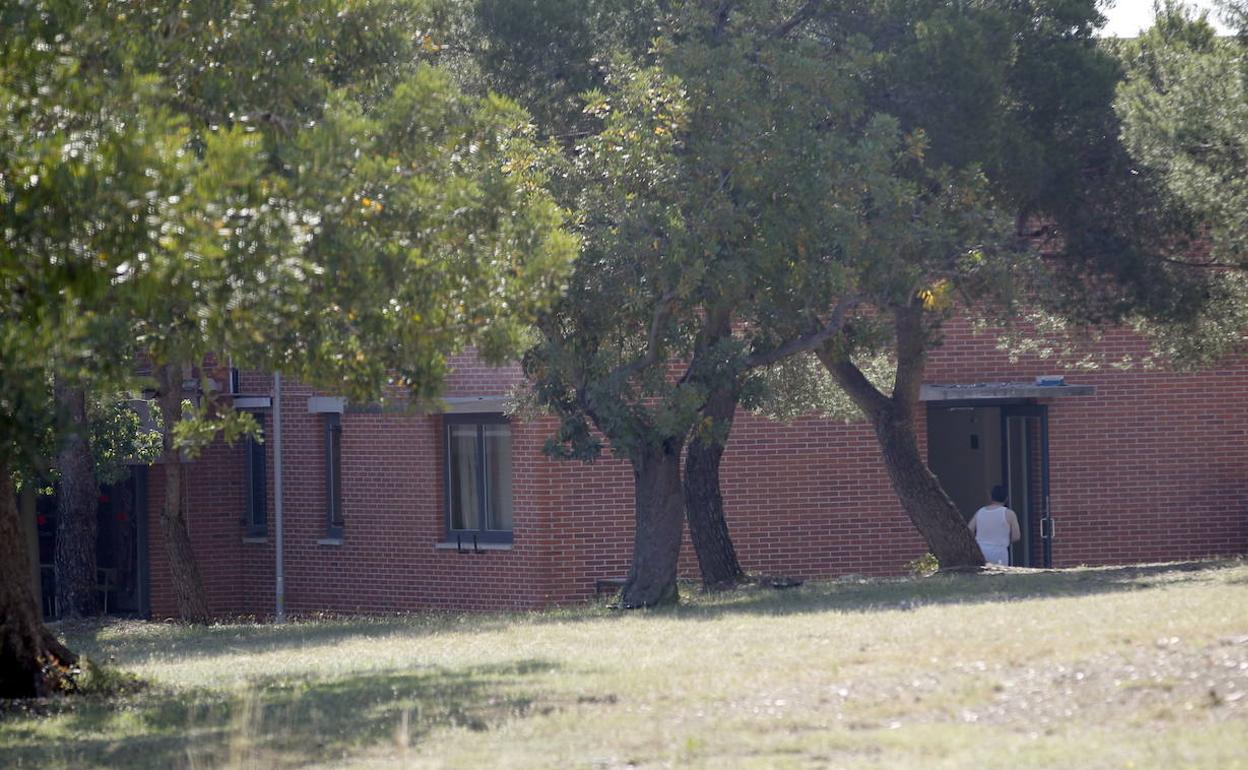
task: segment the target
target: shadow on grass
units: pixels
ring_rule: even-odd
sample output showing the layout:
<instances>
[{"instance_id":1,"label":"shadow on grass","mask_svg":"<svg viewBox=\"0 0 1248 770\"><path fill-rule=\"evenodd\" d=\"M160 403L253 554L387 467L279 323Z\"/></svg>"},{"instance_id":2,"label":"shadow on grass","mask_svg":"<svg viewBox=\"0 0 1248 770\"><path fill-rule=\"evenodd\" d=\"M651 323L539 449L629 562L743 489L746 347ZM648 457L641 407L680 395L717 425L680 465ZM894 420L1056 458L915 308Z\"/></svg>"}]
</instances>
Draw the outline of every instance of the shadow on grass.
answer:
<instances>
[{"instance_id":1,"label":"shadow on grass","mask_svg":"<svg viewBox=\"0 0 1248 770\"><path fill-rule=\"evenodd\" d=\"M715 595L684 591L688 599L678 606L644 611L671 617L706 619L734 613L781 615L814 612L879 612L933 605L1035 600L1141 590L1163 584L1208 581L1236 584L1248 580L1248 576L1218 576L1227 570L1248 565L1243 558L1173 563L1047 570L1012 569L978 574L940 574L926 578L813 581L798 589L779 590L754 586ZM301 649L357 640L374 640L379 644L396 635L406 639L447 631L486 632L506 629L517 624L572 624L616 615L598 603L562 608L556 611L457 615L441 613L424 613L378 618L329 619L285 624L231 624L205 628L163 623L97 623L63 629L72 649L117 666L143 664L153 657L180 659Z\"/></svg>"},{"instance_id":2,"label":"shadow on grass","mask_svg":"<svg viewBox=\"0 0 1248 770\"><path fill-rule=\"evenodd\" d=\"M332 679L278 679L253 683L247 690L148 690L125 698L65 700L60 715L42 718L54 720L55 727L33 720L0 720L0 750L5 767L138 768L294 767L317 762L333 763L345 757L378 748L387 752L400 752L439 727L458 727L485 732L507 720L550 711L550 707L537 707L522 686L528 678L558 669L556 664L541 660L526 660L504 665L452 670L384 671Z\"/></svg>"},{"instance_id":3,"label":"shadow on grass","mask_svg":"<svg viewBox=\"0 0 1248 770\"><path fill-rule=\"evenodd\" d=\"M345 641L374 640L383 644L386 637L396 634L409 638L447 631L459 626L466 630L481 631L504 629L513 622L513 617L500 615L460 615L427 613L387 617L367 617L302 620L280 625L268 623L228 623L206 627L174 623L134 621L90 621L57 629L73 650L120 667L141 664L154 657L184 659L224 655L260 653L332 645Z\"/></svg>"},{"instance_id":4,"label":"shadow on grass","mask_svg":"<svg viewBox=\"0 0 1248 770\"><path fill-rule=\"evenodd\" d=\"M1248 566L1242 558L1225 560L1056 570L1011 569L977 574L939 574L924 578L813 582L796 589L777 590L763 587L750 587L723 594L702 594L690 603L649 611L688 619L712 619L732 614L784 615L829 611L855 613L907 610L925 606L1037 600L1135 591L1179 583L1214 582L1226 585L1239 583L1247 578L1219 576L1227 570Z\"/></svg>"}]
</instances>

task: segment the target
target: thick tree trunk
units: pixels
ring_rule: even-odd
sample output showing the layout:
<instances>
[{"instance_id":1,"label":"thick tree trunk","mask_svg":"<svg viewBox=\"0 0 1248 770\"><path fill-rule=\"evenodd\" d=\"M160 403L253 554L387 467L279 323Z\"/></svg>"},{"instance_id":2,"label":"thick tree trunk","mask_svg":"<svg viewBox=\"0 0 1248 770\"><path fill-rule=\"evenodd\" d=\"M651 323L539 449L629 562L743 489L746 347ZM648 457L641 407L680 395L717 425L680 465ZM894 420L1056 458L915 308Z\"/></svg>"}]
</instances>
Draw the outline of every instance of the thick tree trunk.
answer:
<instances>
[{"instance_id":1,"label":"thick tree trunk","mask_svg":"<svg viewBox=\"0 0 1248 770\"><path fill-rule=\"evenodd\" d=\"M166 365L159 368L160 395L158 401L163 420L163 465L165 477L164 497L160 517L174 591L180 617L185 621L193 623L207 623L211 618L202 579L198 568L182 506L182 466L173 438L173 426L181 419L183 395L181 366Z\"/></svg>"},{"instance_id":2,"label":"thick tree trunk","mask_svg":"<svg viewBox=\"0 0 1248 770\"><path fill-rule=\"evenodd\" d=\"M871 421L881 448L882 457L893 488L904 510L943 569L977 567L985 563L981 550L955 505L924 461L919 450L914 416L930 341L924 326L922 305L916 302L894 311L896 339L897 367L892 396L883 395L852 362L842 357L834 346L825 346L816 353L828 371Z\"/></svg>"},{"instance_id":3,"label":"thick tree trunk","mask_svg":"<svg viewBox=\"0 0 1248 770\"><path fill-rule=\"evenodd\" d=\"M55 386L56 404L67 413L68 427L56 461L60 479L57 491L57 531L55 557L57 607L61 617L69 619L95 615L98 611L96 561L98 488L89 441L85 390L58 381Z\"/></svg>"},{"instance_id":4,"label":"thick tree trunk","mask_svg":"<svg viewBox=\"0 0 1248 770\"><path fill-rule=\"evenodd\" d=\"M32 595L42 614L43 601L42 588L42 574L40 560L37 503L37 498L33 489L26 484L18 498L19 518L25 539L31 583ZM0 483L0 491L5 487Z\"/></svg>"},{"instance_id":5,"label":"thick tree trunk","mask_svg":"<svg viewBox=\"0 0 1248 770\"><path fill-rule=\"evenodd\" d=\"M70 668L77 662L76 656L62 645L43 625L39 609L32 590L30 566L11 480L12 468L8 457L0 457L0 698L40 697L72 685Z\"/></svg>"},{"instance_id":6,"label":"thick tree trunk","mask_svg":"<svg viewBox=\"0 0 1248 770\"><path fill-rule=\"evenodd\" d=\"M891 408L872 416L872 420L890 480L904 510L939 562L942 569L983 566L984 558L961 513L921 457L914 422L908 415L899 415Z\"/></svg>"},{"instance_id":7,"label":"thick tree trunk","mask_svg":"<svg viewBox=\"0 0 1248 770\"><path fill-rule=\"evenodd\" d=\"M737 406L737 390L730 385L712 391L701 414L709 420L695 435L686 452L683 488L686 513L692 542L697 556L704 586L709 589L727 589L738 585L744 577L726 522L720 483L720 465Z\"/></svg>"},{"instance_id":8,"label":"thick tree trunk","mask_svg":"<svg viewBox=\"0 0 1248 770\"><path fill-rule=\"evenodd\" d=\"M678 601L677 566L683 522L683 503L680 477L681 441L666 441L660 448L645 448L632 460L635 480L635 531L633 560L629 575L621 593L621 606L627 608L649 607Z\"/></svg>"}]
</instances>

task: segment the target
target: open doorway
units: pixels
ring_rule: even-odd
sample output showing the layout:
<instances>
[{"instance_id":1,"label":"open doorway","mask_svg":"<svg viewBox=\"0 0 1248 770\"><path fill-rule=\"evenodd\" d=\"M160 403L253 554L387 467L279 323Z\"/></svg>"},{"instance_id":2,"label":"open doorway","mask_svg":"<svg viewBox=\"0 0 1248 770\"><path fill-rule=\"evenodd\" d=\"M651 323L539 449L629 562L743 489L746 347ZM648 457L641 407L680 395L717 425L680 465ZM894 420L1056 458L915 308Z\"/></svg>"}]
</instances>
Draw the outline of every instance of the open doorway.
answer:
<instances>
[{"instance_id":1,"label":"open doorway","mask_svg":"<svg viewBox=\"0 0 1248 770\"><path fill-rule=\"evenodd\" d=\"M990 488L1001 483L1009 490L1007 503L1018 515L1022 539L1011 547L1011 564L1018 566L1051 565L1051 526L1047 525L1048 476L1047 415L1045 406L1019 403L982 405L972 404L928 404L928 464L967 522L978 508L987 503Z\"/></svg>"},{"instance_id":2,"label":"open doorway","mask_svg":"<svg viewBox=\"0 0 1248 770\"><path fill-rule=\"evenodd\" d=\"M146 496L147 468L135 466L127 479L102 489L97 510L97 582L101 597L102 609L106 614L145 617L148 613L147 535Z\"/></svg>"},{"instance_id":3,"label":"open doorway","mask_svg":"<svg viewBox=\"0 0 1248 770\"><path fill-rule=\"evenodd\" d=\"M101 487L97 505L96 580L101 610L104 614L145 617L149 614L149 579L147 512L147 467L132 466L129 476L118 483ZM54 563L56 542L56 497L49 496L39 499L37 520L43 612L47 620L58 617Z\"/></svg>"}]
</instances>

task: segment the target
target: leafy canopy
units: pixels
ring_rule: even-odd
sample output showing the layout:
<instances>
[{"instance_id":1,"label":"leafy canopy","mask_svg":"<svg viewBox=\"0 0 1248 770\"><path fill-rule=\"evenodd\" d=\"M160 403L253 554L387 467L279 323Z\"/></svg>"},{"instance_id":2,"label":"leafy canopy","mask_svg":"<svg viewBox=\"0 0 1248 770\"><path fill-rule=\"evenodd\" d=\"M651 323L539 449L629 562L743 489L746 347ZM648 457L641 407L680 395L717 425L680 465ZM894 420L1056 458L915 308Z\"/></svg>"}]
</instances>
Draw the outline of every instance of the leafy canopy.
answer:
<instances>
[{"instance_id":1,"label":"leafy canopy","mask_svg":"<svg viewBox=\"0 0 1248 770\"><path fill-rule=\"evenodd\" d=\"M545 155L521 109L497 96L466 96L436 64L435 12L413 1L158 3L7 3L0 9L7 35L0 47L1 150L0 192L3 220L4 339L6 436L20 443L21 422L38 418L50 373L73 371L94 383L101 371L125 372L139 351L155 364L194 365L210 353L229 353L241 365L278 367L359 401L376 399L391 385L423 398L436 394L447 356L472 343L493 360L515 352L536 311L556 294L577 245L562 228L564 215L543 190Z\"/></svg>"},{"instance_id":2,"label":"leafy canopy","mask_svg":"<svg viewBox=\"0 0 1248 770\"><path fill-rule=\"evenodd\" d=\"M1118 89L1116 107L1123 121L1123 141L1140 167L1162 180L1168 204L1185 212L1198 223L1200 241L1189 253L1176 255L1175 264L1206 275L1206 295L1197 314L1187 314L1147 327L1172 360L1189 363L1208 362L1243 344L1244 330L1248 328L1248 179L1243 171L1248 167L1248 37L1219 38L1203 16L1194 16L1180 4L1172 3L1163 8L1154 26L1137 39L1123 43L1119 50L1127 75ZM1248 19L1239 6L1241 24Z\"/></svg>"}]
</instances>

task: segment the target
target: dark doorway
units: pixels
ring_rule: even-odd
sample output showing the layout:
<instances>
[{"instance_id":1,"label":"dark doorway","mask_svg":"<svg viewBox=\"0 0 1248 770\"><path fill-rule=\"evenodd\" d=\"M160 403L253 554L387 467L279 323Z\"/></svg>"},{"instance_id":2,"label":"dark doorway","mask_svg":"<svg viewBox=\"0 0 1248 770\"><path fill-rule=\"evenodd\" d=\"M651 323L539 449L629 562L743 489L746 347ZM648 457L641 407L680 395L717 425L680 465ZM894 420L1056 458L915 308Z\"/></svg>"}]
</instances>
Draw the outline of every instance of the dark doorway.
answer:
<instances>
[{"instance_id":1,"label":"dark doorway","mask_svg":"<svg viewBox=\"0 0 1248 770\"><path fill-rule=\"evenodd\" d=\"M133 467L128 479L102 489L97 515L98 526L97 553L98 584L101 593L102 609L108 614L145 616L147 612L147 566L146 467Z\"/></svg>"},{"instance_id":2,"label":"dark doorway","mask_svg":"<svg viewBox=\"0 0 1248 770\"><path fill-rule=\"evenodd\" d=\"M97 510L97 586L102 611L110 615L146 617L150 612L147 510L147 467L133 466L127 479L101 488ZM56 506L54 497L45 497L40 500L38 520L44 616L51 618L56 616L54 559L56 530Z\"/></svg>"},{"instance_id":3,"label":"dark doorway","mask_svg":"<svg viewBox=\"0 0 1248 770\"><path fill-rule=\"evenodd\" d=\"M1010 490L1008 504L1018 515L1022 539L1011 548L1011 564L1018 566L1051 566L1051 525L1048 517L1048 450L1047 407L1022 403L964 404L928 404L928 464L967 521L986 502L992 485L1003 484Z\"/></svg>"}]
</instances>

